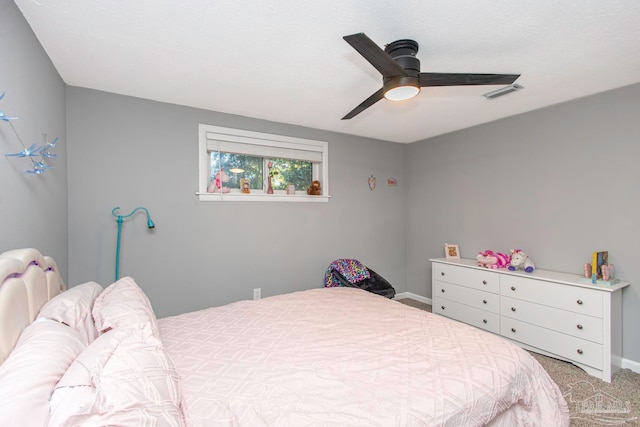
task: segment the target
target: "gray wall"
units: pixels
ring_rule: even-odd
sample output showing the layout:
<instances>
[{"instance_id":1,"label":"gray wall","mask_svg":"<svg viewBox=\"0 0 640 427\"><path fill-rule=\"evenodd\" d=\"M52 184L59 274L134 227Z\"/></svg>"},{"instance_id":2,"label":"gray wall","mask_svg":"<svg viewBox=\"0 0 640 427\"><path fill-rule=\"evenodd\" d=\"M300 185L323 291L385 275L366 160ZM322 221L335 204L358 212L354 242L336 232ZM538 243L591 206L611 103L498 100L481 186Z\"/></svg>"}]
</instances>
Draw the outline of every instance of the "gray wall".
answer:
<instances>
[{"instance_id":1,"label":"gray wall","mask_svg":"<svg viewBox=\"0 0 640 427\"><path fill-rule=\"evenodd\" d=\"M18 152L24 148L8 123L0 120L0 252L23 247L34 247L55 258L64 280L67 276L67 172L65 108L65 85L20 12L12 1L0 0L0 93L6 92L4 99L0 100L0 109L8 116L16 116L20 119L11 122L26 146L43 143L43 132L51 139L60 137L55 152L60 155L50 163L56 167L39 176L23 173L32 166L28 159L6 158L5 154Z\"/></svg>"},{"instance_id":2,"label":"gray wall","mask_svg":"<svg viewBox=\"0 0 640 427\"><path fill-rule=\"evenodd\" d=\"M152 232L147 229L144 216L130 218L122 225L121 276L131 275L147 293L159 317L251 298L253 288L262 288L262 297L321 286L325 269L332 260L344 257L359 259L390 281L399 293L405 290L405 145L332 133L167 104L69 86L67 92L69 155L69 221L70 279L73 284L95 279L105 286L113 282L117 225L110 211L118 205L124 214L141 205L149 209L156 226ZM198 123L203 123L326 141L329 145L330 193L332 197L328 203L198 202L197 197ZM379 181L375 192L368 189L367 178L373 174ZM386 187L388 176L399 179L399 187Z\"/></svg>"},{"instance_id":3,"label":"gray wall","mask_svg":"<svg viewBox=\"0 0 640 427\"><path fill-rule=\"evenodd\" d=\"M519 248L527 252L538 268L581 274L583 265L594 250L609 250L609 262L615 265L618 276L632 283L623 293L624 358L640 362L640 346L636 325L640 324L640 263L637 258L640 200L638 189L640 181L640 120L640 84L627 87L408 145L407 236L407 290L431 298L431 269L427 259L444 256L444 242L459 244L462 257L474 259L477 252L487 249L505 252L512 248Z\"/></svg>"}]
</instances>

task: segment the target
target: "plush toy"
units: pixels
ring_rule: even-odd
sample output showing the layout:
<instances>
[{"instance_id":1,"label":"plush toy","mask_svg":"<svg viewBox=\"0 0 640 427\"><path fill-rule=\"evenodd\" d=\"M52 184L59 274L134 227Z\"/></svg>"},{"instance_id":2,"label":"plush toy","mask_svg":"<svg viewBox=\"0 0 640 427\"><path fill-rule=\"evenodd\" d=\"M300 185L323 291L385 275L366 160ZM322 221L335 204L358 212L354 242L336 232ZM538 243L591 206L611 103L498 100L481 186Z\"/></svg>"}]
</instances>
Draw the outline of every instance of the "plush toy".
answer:
<instances>
[{"instance_id":1,"label":"plush toy","mask_svg":"<svg viewBox=\"0 0 640 427\"><path fill-rule=\"evenodd\" d=\"M223 185L230 181L229 177L222 168L215 176L208 186L207 192L212 193L230 193L230 189Z\"/></svg>"},{"instance_id":2,"label":"plush toy","mask_svg":"<svg viewBox=\"0 0 640 427\"><path fill-rule=\"evenodd\" d=\"M533 272L535 268L534 264L529 257L525 253L518 249L511 249L511 259L508 268L511 272L520 269L524 270L524 271L529 273Z\"/></svg>"},{"instance_id":3,"label":"plush toy","mask_svg":"<svg viewBox=\"0 0 640 427\"><path fill-rule=\"evenodd\" d=\"M496 253L490 250L486 250L483 252L479 252L477 255L477 260L478 266L493 269L502 268L506 268L510 261L510 256L506 254L498 252Z\"/></svg>"},{"instance_id":4,"label":"plush toy","mask_svg":"<svg viewBox=\"0 0 640 427\"><path fill-rule=\"evenodd\" d=\"M307 190L307 194L310 195L321 195L321 186L320 181L316 180L314 180L308 188Z\"/></svg>"}]
</instances>

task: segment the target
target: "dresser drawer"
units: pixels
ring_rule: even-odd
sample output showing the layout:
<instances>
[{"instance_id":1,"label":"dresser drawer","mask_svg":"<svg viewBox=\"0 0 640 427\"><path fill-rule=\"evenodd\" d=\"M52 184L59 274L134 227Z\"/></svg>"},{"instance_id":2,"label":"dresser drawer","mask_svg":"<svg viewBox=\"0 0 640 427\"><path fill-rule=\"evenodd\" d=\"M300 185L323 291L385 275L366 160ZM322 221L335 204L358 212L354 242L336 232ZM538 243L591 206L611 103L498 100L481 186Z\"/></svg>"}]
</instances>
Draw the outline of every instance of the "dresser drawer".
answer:
<instances>
[{"instance_id":1,"label":"dresser drawer","mask_svg":"<svg viewBox=\"0 0 640 427\"><path fill-rule=\"evenodd\" d=\"M500 300L500 314L507 317L543 327L601 344L603 343L603 323L602 319L577 313L566 311L551 307L512 298L502 296Z\"/></svg>"},{"instance_id":2,"label":"dresser drawer","mask_svg":"<svg viewBox=\"0 0 640 427\"><path fill-rule=\"evenodd\" d=\"M482 310L442 298L434 296L433 299L432 311L435 313L469 324L496 334L500 333L500 319L498 314Z\"/></svg>"},{"instance_id":3,"label":"dresser drawer","mask_svg":"<svg viewBox=\"0 0 640 427\"><path fill-rule=\"evenodd\" d=\"M437 281L441 281L454 284L494 293L499 293L499 274L483 269L476 269L445 264L437 263L433 263L433 282Z\"/></svg>"},{"instance_id":4,"label":"dresser drawer","mask_svg":"<svg viewBox=\"0 0 640 427\"><path fill-rule=\"evenodd\" d=\"M445 282L435 281L432 288L434 295L444 299L460 303L483 310L498 314L500 298L498 294L473 289Z\"/></svg>"},{"instance_id":5,"label":"dresser drawer","mask_svg":"<svg viewBox=\"0 0 640 427\"><path fill-rule=\"evenodd\" d=\"M545 305L591 316L602 318L603 314L603 299L602 292L592 290L574 286L563 285L545 281L508 275L502 275L500 278L500 289L501 295Z\"/></svg>"},{"instance_id":6,"label":"dresser drawer","mask_svg":"<svg viewBox=\"0 0 640 427\"><path fill-rule=\"evenodd\" d=\"M603 349L602 345L554 331L541 327L502 316L501 321L501 335L510 339L553 353L570 360L590 366L597 369L602 369L603 365Z\"/></svg>"}]
</instances>

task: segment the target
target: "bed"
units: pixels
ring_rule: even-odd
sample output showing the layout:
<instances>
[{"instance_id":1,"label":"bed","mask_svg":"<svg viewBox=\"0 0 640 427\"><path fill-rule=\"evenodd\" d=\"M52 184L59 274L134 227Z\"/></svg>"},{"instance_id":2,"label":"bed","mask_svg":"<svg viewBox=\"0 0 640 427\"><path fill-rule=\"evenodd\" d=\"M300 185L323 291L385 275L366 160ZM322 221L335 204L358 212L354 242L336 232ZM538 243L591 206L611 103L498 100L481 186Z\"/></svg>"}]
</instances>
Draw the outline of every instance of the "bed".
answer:
<instances>
[{"instance_id":1,"label":"bed","mask_svg":"<svg viewBox=\"0 0 640 427\"><path fill-rule=\"evenodd\" d=\"M500 337L356 288L320 288L233 304L157 319L146 295L133 278L125 277L105 287L91 281L65 289L54 261L33 249L21 249L0 254L0 424L20 426L126 425L157 426L569 426L569 411L557 386L530 354Z\"/></svg>"}]
</instances>

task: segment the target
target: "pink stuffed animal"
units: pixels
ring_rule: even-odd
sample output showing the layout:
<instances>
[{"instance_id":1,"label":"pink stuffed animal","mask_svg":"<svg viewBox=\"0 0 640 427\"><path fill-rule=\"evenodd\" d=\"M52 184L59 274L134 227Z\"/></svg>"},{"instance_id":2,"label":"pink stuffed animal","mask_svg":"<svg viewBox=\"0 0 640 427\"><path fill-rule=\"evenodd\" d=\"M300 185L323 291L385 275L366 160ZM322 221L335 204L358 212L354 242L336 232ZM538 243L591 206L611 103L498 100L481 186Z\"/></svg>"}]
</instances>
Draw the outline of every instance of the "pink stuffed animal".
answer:
<instances>
[{"instance_id":1,"label":"pink stuffed animal","mask_svg":"<svg viewBox=\"0 0 640 427\"><path fill-rule=\"evenodd\" d=\"M224 186L225 183L229 182L230 178L222 168L215 176L208 186L207 192L212 193L229 193L230 189Z\"/></svg>"},{"instance_id":2,"label":"pink stuffed animal","mask_svg":"<svg viewBox=\"0 0 640 427\"><path fill-rule=\"evenodd\" d=\"M496 253L490 250L486 250L483 252L479 252L477 255L477 262L479 266L492 269L503 268L507 267L510 261L510 256L506 254L498 252Z\"/></svg>"}]
</instances>

